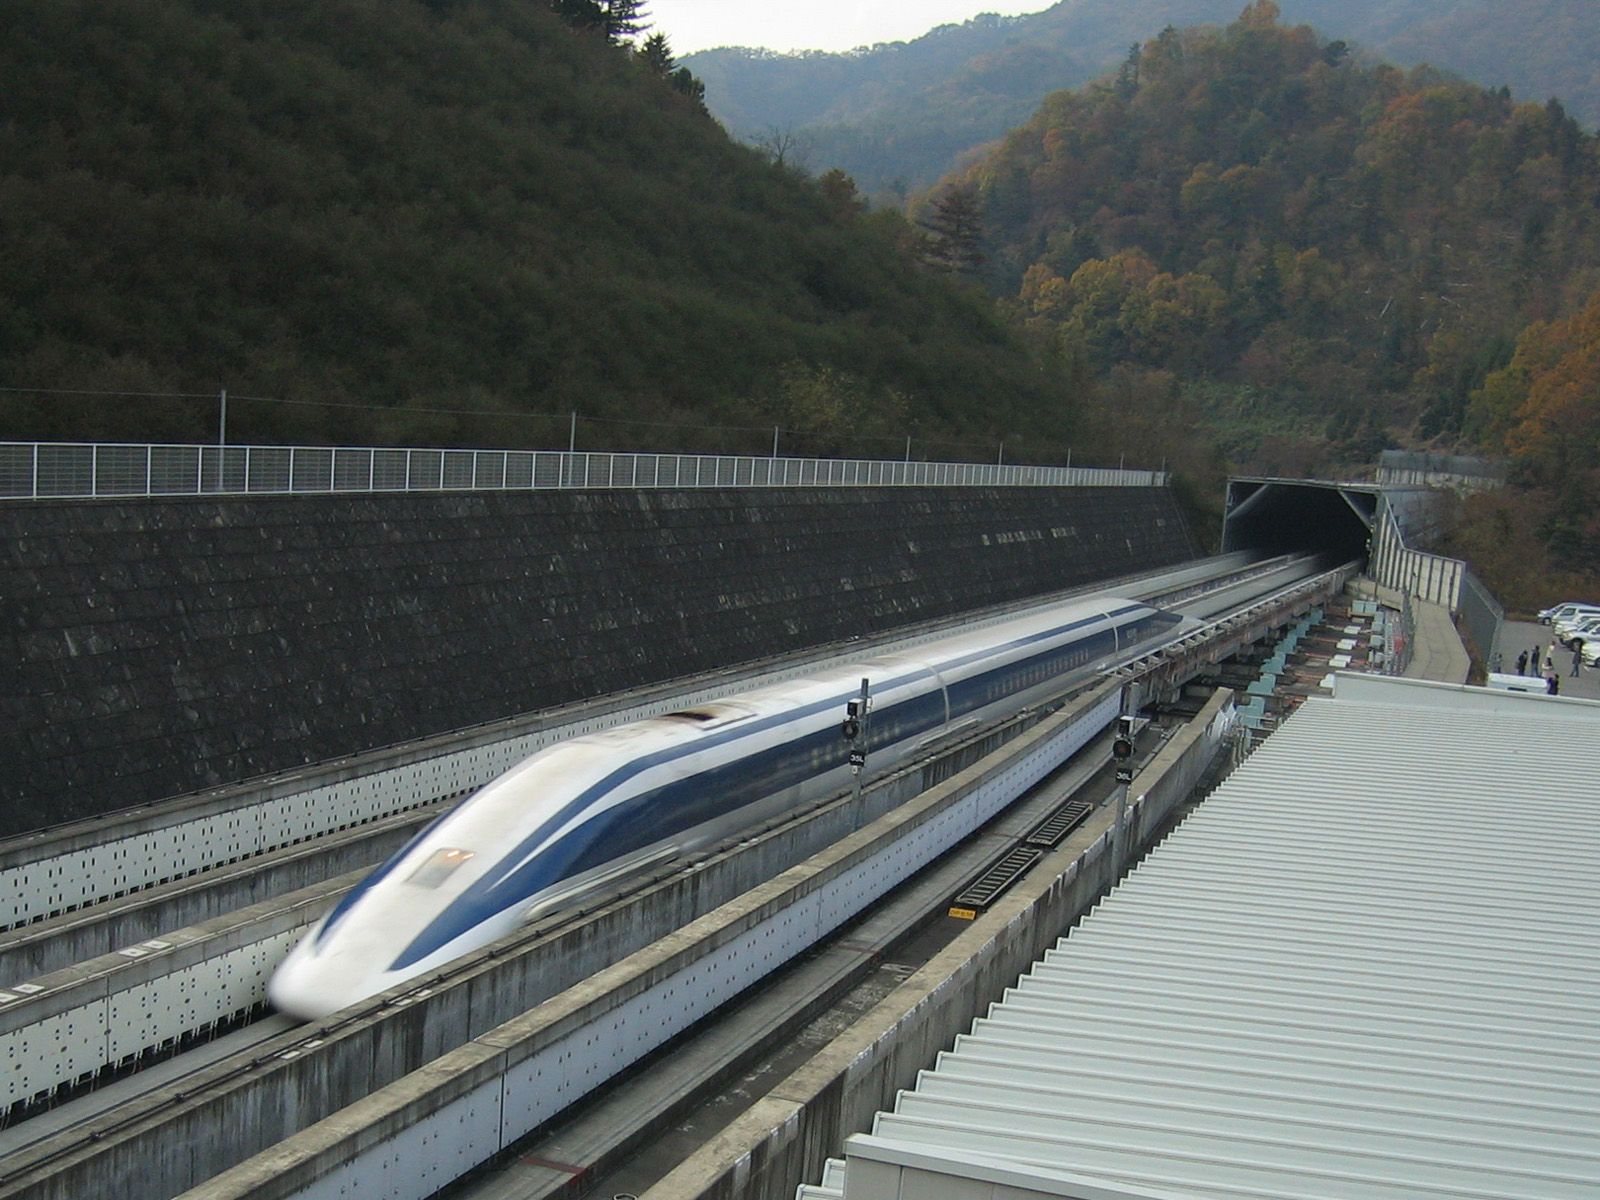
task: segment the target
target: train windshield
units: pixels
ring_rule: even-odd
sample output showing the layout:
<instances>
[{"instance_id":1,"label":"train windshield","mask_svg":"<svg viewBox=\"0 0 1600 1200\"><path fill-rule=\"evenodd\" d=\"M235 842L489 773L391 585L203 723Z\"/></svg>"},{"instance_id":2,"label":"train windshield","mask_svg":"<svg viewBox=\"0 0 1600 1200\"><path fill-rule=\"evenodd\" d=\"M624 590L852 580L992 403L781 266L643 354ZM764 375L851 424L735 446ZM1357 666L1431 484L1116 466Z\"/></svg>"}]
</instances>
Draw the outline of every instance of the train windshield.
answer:
<instances>
[{"instance_id":1,"label":"train windshield","mask_svg":"<svg viewBox=\"0 0 1600 1200\"><path fill-rule=\"evenodd\" d=\"M425 888L437 888L457 870L476 855L472 851L461 849L442 849L432 853L405 881Z\"/></svg>"}]
</instances>

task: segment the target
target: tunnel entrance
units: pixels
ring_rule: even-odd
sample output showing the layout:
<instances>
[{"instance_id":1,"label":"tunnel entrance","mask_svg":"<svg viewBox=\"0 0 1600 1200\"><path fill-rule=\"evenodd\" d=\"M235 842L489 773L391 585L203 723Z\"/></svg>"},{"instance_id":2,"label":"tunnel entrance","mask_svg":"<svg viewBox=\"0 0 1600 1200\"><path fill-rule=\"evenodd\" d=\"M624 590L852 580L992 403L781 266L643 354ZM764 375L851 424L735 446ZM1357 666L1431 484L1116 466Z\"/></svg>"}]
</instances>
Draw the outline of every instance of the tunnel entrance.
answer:
<instances>
[{"instance_id":1,"label":"tunnel entrance","mask_svg":"<svg viewBox=\"0 0 1600 1200\"><path fill-rule=\"evenodd\" d=\"M1367 557L1382 486L1374 484L1357 484L1242 477L1229 480L1222 544L1222 552L1253 551L1265 554L1306 553L1322 554L1339 563Z\"/></svg>"}]
</instances>

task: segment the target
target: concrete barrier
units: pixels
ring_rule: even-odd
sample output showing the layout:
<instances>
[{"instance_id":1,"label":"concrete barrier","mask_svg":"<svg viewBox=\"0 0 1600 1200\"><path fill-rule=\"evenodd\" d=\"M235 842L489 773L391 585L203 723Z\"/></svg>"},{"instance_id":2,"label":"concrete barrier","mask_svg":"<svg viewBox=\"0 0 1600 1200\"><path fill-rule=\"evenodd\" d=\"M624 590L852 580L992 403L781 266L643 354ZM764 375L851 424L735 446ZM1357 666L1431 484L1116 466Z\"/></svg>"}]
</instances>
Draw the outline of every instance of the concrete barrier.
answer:
<instances>
[{"instance_id":1,"label":"concrete barrier","mask_svg":"<svg viewBox=\"0 0 1600 1200\"><path fill-rule=\"evenodd\" d=\"M372 866L409 841L436 812L427 810L406 813L321 838L276 855L269 861L253 859L190 876L0 934L0 990L176 930L224 916L239 909L316 884L332 877Z\"/></svg>"}]
</instances>

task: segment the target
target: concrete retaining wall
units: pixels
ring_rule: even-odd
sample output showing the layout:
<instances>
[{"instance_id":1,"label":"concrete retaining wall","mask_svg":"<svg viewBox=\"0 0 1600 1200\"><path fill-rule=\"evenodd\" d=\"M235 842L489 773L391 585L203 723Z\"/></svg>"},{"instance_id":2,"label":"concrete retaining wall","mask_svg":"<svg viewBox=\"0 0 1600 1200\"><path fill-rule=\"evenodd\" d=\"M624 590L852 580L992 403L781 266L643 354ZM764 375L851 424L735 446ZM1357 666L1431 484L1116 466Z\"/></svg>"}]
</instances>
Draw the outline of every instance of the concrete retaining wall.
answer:
<instances>
[{"instance_id":1,"label":"concrete retaining wall","mask_svg":"<svg viewBox=\"0 0 1600 1200\"><path fill-rule=\"evenodd\" d=\"M588 697L1187 560L1197 549L1168 489L1087 487L399 494L0 503L0 662L8 672L0 746L0 837Z\"/></svg>"}]
</instances>

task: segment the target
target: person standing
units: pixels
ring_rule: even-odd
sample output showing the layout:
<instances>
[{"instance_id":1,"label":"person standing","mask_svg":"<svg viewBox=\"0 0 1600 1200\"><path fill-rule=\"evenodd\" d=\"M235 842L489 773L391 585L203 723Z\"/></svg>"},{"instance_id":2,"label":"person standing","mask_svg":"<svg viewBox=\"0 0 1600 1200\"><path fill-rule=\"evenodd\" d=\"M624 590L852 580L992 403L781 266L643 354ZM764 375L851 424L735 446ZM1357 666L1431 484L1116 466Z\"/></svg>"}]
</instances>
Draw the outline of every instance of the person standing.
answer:
<instances>
[{"instance_id":1,"label":"person standing","mask_svg":"<svg viewBox=\"0 0 1600 1200\"><path fill-rule=\"evenodd\" d=\"M1525 650L1520 653L1516 662L1516 673L1520 676L1525 675L1528 659L1528 652Z\"/></svg>"},{"instance_id":2,"label":"person standing","mask_svg":"<svg viewBox=\"0 0 1600 1200\"><path fill-rule=\"evenodd\" d=\"M1529 662L1532 674L1536 676L1540 675L1541 653L1541 647L1537 645L1532 650Z\"/></svg>"},{"instance_id":3,"label":"person standing","mask_svg":"<svg viewBox=\"0 0 1600 1200\"><path fill-rule=\"evenodd\" d=\"M1575 678L1579 677L1582 664L1582 656L1583 644L1580 640L1573 649L1571 676Z\"/></svg>"}]
</instances>

